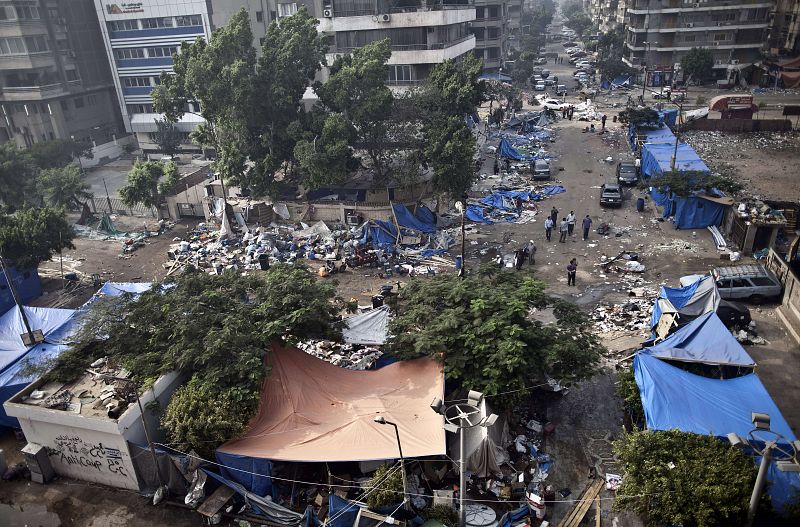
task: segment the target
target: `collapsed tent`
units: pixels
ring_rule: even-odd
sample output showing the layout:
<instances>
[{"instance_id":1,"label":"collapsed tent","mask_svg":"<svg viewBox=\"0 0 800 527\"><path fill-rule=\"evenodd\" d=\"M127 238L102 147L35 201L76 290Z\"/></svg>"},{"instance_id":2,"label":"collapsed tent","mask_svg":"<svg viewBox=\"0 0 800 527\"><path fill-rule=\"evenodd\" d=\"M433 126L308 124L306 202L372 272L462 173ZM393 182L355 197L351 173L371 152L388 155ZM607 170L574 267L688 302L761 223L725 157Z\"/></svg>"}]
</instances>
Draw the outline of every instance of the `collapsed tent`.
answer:
<instances>
[{"instance_id":1,"label":"collapsed tent","mask_svg":"<svg viewBox=\"0 0 800 527\"><path fill-rule=\"evenodd\" d=\"M726 208L734 204L734 200L715 189L705 192L696 191L687 196L679 196L668 189L661 189L650 187L650 194L655 203L663 209L662 217L666 218L673 217L676 229L701 229L711 226L720 226L724 218Z\"/></svg>"},{"instance_id":2,"label":"collapsed tent","mask_svg":"<svg viewBox=\"0 0 800 527\"><path fill-rule=\"evenodd\" d=\"M645 144L642 148L642 159L641 164L643 177L657 177L672 171L673 157L675 160L675 171L680 172L701 172L710 173L710 170L692 147L685 143L678 144L676 151L674 144Z\"/></svg>"},{"instance_id":3,"label":"collapsed tent","mask_svg":"<svg viewBox=\"0 0 800 527\"><path fill-rule=\"evenodd\" d=\"M465 213L465 217L472 222L487 224L491 224L497 221L503 221L510 222L518 219L520 215L516 207L515 201L519 199L524 202L535 201L540 201L546 196L550 196L562 193L566 191L562 185L549 185L542 188L541 192L523 191L496 191L482 199L477 203L469 204Z\"/></svg>"},{"instance_id":4,"label":"collapsed tent","mask_svg":"<svg viewBox=\"0 0 800 527\"><path fill-rule=\"evenodd\" d=\"M523 154L513 147L505 136L500 142L498 151L501 158L509 159L517 161L533 161L537 158L534 156Z\"/></svg>"},{"instance_id":5,"label":"collapsed tent","mask_svg":"<svg viewBox=\"0 0 800 527\"><path fill-rule=\"evenodd\" d=\"M490 478L502 474L500 466L510 460L508 453L503 446L510 442L508 422L504 417L499 417L493 426L488 427L480 426L464 429L459 433L464 433L464 449L467 469L479 478ZM460 459L460 440L451 440L450 445L450 459ZM481 401L481 417L485 418L493 412L488 405L485 399Z\"/></svg>"},{"instance_id":6,"label":"collapsed tent","mask_svg":"<svg viewBox=\"0 0 800 527\"><path fill-rule=\"evenodd\" d=\"M678 108L666 108L668 109L658 110L659 120L665 124L670 127L674 127L676 125L679 111Z\"/></svg>"},{"instance_id":7,"label":"collapsed tent","mask_svg":"<svg viewBox=\"0 0 800 527\"><path fill-rule=\"evenodd\" d=\"M432 218L432 212L422 205L420 209L426 209L418 215L413 214L405 205L399 204L393 204L392 206L398 225L401 227L425 233L432 233L436 232L436 226L435 221L424 220L423 218Z\"/></svg>"},{"instance_id":8,"label":"collapsed tent","mask_svg":"<svg viewBox=\"0 0 800 527\"><path fill-rule=\"evenodd\" d=\"M755 367L756 363L721 321L715 312L708 312L680 328L664 340L653 346L643 349L638 353L664 359L719 365L726 365L748 367Z\"/></svg>"},{"instance_id":9,"label":"collapsed tent","mask_svg":"<svg viewBox=\"0 0 800 527\"><path fill-rule=\"evenodd\" d=\"M363 245L369 243L378 248L386 250L393 250L398 243L403 244L403 237L408 237L414 242L405 244L409 246L419 246L427 243L427 250L436 253L446 251L453 240L439 232L439 236L434 236L437 232L436 215L425 205L416 206L416 212L412 213L404 204L393 204L393 221L376 219L368 220L362 227L362 236L359 242ZM427 241L420 238L421 235L428 235Z\"/></svg>"},{"instance_id":10,"label":"collapsed tent","mask_svg":"<svg viewBox=\"0 0 800 527\"><path fill-rule=\"evenodd\" d=\"M687 372L654 357L638 354L633 363L635 378L640 392L647 428L651 430L668 430L675 429L702 435L713 435L727 442L726 435L733 432L745 438L753 428L751 417L753 412L765 413L770 416L770 429L780 434L790 442L797 439L782 414L755 373L724 380L707 378ZM768 477L770 484L768 491L775 507L779 512L793 499L793 495L800 490L800 473L782 472L771 462ZM757 457L753 460L758 464L761 459Z\"/></svg>"},{"instance_id":11,"label":"collapsed tent","mask_svg":"<svg viewBox=\"0 0 800 527\"><path fill-rule=\"evenodd\" d=\"M388 306L383 306L346 318L344 322L346 326L342 333L344 342L350 344L373 345L384 345L387 339L390 315Z\"/></svg>"},{"instance_id":12,"label":"collapsed tent","mask_svg":"<svg viewBox=\"0 0 800 527\"><path fill-rule=\"evenodd\" d=\"M619 75L611 81L610 85L613 90L613 88L628 87L631 85L631 76L627 75Z\"/></svg>"},{"instance_id":13,"label":"collapsed tent","mask_svg":"<svg viewBox=\"0 0 800 527\"><path fill-rule=\"evenodd\" d=\"M651 319L651 328L655 328L657 336L664 338L677 317L695 318L710 312L716 313L721 298L714 281L710 274L698 278L690 284L677 288L662 286L653 307ZM665 326L667 331L662 332L658 330ZM666 319L662 323L662 318Z\"/></svg>"},{"instance_id":14,"label":"collapsed tent","mask_svg":"<svg viewBox=\"0 0 800 527\"><path fill-rule=\"evenodd\" d=\"M15 306L0 317L0 426L18 427L17 419L6 415L2 404L38 377L29 371L29 366L43 364L56 357L67 347L66 340L72 330L76 314L76 310L33 307L23 307L32 330L41 330L44 336L44 341L32 346L26 346L22 341L21 335L27 332L18 307Z\"/></svg>"},{"instance_id":15,"label":"collapsed tent","mask_svg":"<svg viewBox=\"0 0 800 527\"><path fill-rule=\"evenodd\" d=\"M440 416L430 410L429 403L436 397L443 398L444 376L440 365L428 358L397 362L377 370L357 371L339 368L294 348L274 344L266 360L271 372L262 391L259 409L241 438L226 443L216 450L217 459L222 465L267 475L271 469L269 460L308 462L327 462L395 459L398 454L395 434L392 427L379 425L373 422L375 415L381 415L396 424L403 442L404 455L408 458L445 454L445 439ZM256 482L252 475L223 469L223 474L262 495L252 486L257 485L262 492L272 487L268 477Z\"/></svg>"},{"instance_id":16,"label":"collapsed tent","mask_svg":"<svg viewBox=\"0 0 800 527\"><path fill-rule=\"evenodd\" d=\"M663 123L654 127L640 126L638 127L632 124L628 127L628 141L632 151L636 152L639 146L647 143L656 144L674 144L676 138L671 129Z\"/></svg>"}]
</instances>

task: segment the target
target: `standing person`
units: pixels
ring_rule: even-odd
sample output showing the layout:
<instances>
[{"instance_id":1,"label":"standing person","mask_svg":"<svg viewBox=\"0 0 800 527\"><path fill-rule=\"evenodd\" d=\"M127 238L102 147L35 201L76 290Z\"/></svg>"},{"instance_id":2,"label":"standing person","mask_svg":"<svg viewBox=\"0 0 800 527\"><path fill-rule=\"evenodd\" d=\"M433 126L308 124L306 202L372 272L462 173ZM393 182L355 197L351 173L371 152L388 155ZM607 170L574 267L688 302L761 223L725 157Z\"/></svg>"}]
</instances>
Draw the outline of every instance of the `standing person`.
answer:
<instances>
[{"instance_id":1,"label":"standing person","mask_svg":"<svg viewBox=\"0 0 800 527\"><path fill-rule=\"evenodd\" d=\"M583 235L583 239L584 241L588 240L589 232L591 228L592 222L592 221L588 213L582 221Z\"/></svg>"},{"instance_id":2,"label":"standing person","mask_svg":"<svg viewBox=\"0 0 800 527\"><path fill-rule=\"evenodd\" d=\"M554 224L554 223L551 217L547 217L544 222L544 225L546 233L546 237L547 241L551 241L552 231Z\"/></svg>"},{"instance_id":3,"label":"standing person","mask_svg":"<svg viewBox=\"0 0 800 527\"><path fill-rule=\"evenodd\" d=\"M562 218L562 222L561 220L559 231L560 229L560 238L559 242L561 243L565 243L568 233L568 222L566 218Z\"/></svg>"},{"instance_id":4,"label":"standing person","mask_svg":"<svg viewBox=\"0 0 800 527\"><path fill-rule=\"evenodd\" d=\"M535 256L537 249L537 248L534 241L530 240L526 247L526 250L528 254L529 264L531 265L535 264Z\"/></svg>"},{"instance_id":5,"label":"standing person","mask_svg":"<svg viewBox=\"0 0 800 527\"><path fill-rule=\"evenodd\" d=\"M577 263L574 257L570 262L567 267L568 286L576 286L575 282L577 267Z\"/></svg>"},{"instance_id":6,"label":"standing person","mask_svg":"<svg viewBox=\"0 0 800 527\"><path fill-rule=\"evenodd\" d=\"M574 229L576 222L576 216L573 211L569 211L571 212L567 215L568 229L568 235L572 237Z\"/></svg>"},{"instance_id":7,"label":"standing person","mask_svg":"<svg viewBox=\"0 0 800 527\"><path fill-rule=\"evenodd\" d=\"M519 248L515 251L514 262L514 266L517 271L521 270L525 260L525 248Z\"/></svg>"},{"instance_id":8,"label":"standing person","mask_svg":"<svg viewBox=\"0 0 800 527\"><path fill-rule=\"evenodd\" d=\"M497 157L495 157L494 164L494 175L498 175L499 173L499 163Z\"/></svg>"},{"instance_id":9,"label":"standing person","mask_svg":"<svg viewBox=\"0 0 800 527\"><path fill-rule=\"evenodd\" d=\"M604 113L601 117L601 130L605 130L606 123L607 117Z\"/></svg>"},{"instance_id":10,"label":"standing person","mask_svg":"<svg viewBox=\"0 0 800 527\"><path fill-rule=\"evenodd\" d=\"M558 214L559 212L554 205L551 210L550 217L554 227L558 219Z\"/></svg>"}]
</instances>

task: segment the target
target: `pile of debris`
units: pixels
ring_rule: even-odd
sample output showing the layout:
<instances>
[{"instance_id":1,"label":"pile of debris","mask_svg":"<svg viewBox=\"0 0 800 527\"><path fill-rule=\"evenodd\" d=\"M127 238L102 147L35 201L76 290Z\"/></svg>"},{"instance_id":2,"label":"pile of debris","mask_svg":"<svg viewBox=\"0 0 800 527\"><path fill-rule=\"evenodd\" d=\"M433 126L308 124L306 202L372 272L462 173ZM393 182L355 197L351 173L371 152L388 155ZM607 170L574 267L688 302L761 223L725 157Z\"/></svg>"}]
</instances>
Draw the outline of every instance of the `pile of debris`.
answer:
<instances>
[{"instance_id":1,"label":"pile of debris","mask_svg":"<svg viewBox=\"0 0 800 527\"><path fill-rule=\"evenodd\" d=\"M594 322L593 327L598 334L606 334L614 332L620 332L641 334L649 332L651 328L651 320L652 306L657 295L654 291L650 295L643 289L642 296L631 298L621 304L599 305L590 312L590 319Z\"/></svg>"},{"instance_id":2,"label":"pile of debris","mask_svg":"<svg viewBox=\"0 0 800 527\"><path fill-rule=\"evenodd\" d=\"M760 200L754 198L739 203L735 209L739 217L759 225L766 225L770 224L783 225L787 223L786 218L781 210L774 209L767 204Z\"/></svg>"},{"instance_id":3,"label":"pile of debris","mask_svg":"<svg viewBox=\"0 0 800 527\"><path fill-rule=\"evenodd\" d=\"M308 340L297 344L297 348L315 357L340 367L352 370L366 370L372 368L376 362L384 353L375 347L340 343L324 340Z\"/></svg>"},{"instance_id":4,"label":"pile of debris","mask_svg":"<svg viewBox=\"0 0 800 527\"><path fill-rule=\"evenodd\" d=\"M744 345L767 345L771 343L767 340L757 334L755 321L751 321L748 325L743 328L737 330L733 330L732 333L738 342Z\"/></svg>"},{"instance_id":5,"label":"pile of debris","mask_svg":"<svg viewBox=\"0 0 800 527\"><path fill-rule=\"evenodd\" d=\"M711 131L686 131L681 134L682 138L703 158L718 159L748 159L747 150L752 149L767 150L776 152L785 151L795 151L800 146L796 134L789 132L759 132L744 134L729 134Z\"/></svg>"}]
</instances>

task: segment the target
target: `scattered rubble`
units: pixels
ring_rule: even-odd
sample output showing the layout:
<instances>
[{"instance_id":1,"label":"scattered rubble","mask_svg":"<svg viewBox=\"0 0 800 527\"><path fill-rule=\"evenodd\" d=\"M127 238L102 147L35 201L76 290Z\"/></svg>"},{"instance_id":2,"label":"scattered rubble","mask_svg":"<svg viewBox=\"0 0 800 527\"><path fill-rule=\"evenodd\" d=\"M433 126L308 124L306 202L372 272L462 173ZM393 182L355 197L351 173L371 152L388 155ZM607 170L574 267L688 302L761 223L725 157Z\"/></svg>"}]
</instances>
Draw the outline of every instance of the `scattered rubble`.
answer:
<instances>
[{"instance_id":1,"label":"scattered rubble","mask_svg":"<svg viewBox=\"0 0 800 527\"><path fill-rule=\"evenodd\" d=\"M315 357L340 367L352 370L363 370L370 369L383 354L383 352L376 348L357 345L338 343L324 340L309 340L297 344L297 348Z\"/></svg>"}]
</instances>

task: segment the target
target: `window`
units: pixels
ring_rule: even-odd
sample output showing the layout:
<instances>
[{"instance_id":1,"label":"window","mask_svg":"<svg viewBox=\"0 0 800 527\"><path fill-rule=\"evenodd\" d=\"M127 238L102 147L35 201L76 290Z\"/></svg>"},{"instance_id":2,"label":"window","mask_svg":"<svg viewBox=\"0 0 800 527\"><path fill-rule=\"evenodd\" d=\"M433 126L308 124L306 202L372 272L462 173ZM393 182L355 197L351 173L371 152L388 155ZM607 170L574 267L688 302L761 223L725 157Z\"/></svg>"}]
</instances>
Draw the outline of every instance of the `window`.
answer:
<instances>
[{"instance_id":1,"label":"window","mask_svg":"<svg viewBox=\"0 0 800 527\"><path fill-rule=\"evenodd\" d=\"M79 98L75 98L73 102L76 109L84 107L85 105L84 99L81 97L77 97Z\"/></svg>"},{"instance_id":2,"label":"window","mask_svg":"<svg viewBox=\"0 0 800 527\"><path fill-rule=\"evenodd\" d=\"M33 36L25 37L25 43L27 47L28 52L31 53L44 52L49 51L49 46L47 40L44 35Z\"/></svg>"},{"instance_id":3,"label":"window","mask_svg":"<svg viewBox=\"0 0 800 527\"><path fill-rule=\"evenodd\" d=\"M93 105L97 103L97 96L95 95L89 95L88 97L87 95L87 100L88 104Z\"/></svg>"},{"instance_id":4,"label":"window","mask_svg":"<svg viewBox=\"0 0 800 527\"><path fill-rule=\"evenodd\" d=\"M66 100L62 100L60 102L61 108L63 111L67 111L70 109Z\"/></svg>"},{"instance_id":5,"label":"window","mask_svg":"<svg viewBox=\"0 0 800 527\"><path fill-rule=\"evenodd\" d=\"M278 18L280 18L293 15L298 11L298 7L297 3L283 3L277 5L278 11Z\"/></svg>"},{"instance_id":6,"label":"window","mask_svg":"<svg viewBox=\"0 0 800 527\"><path fill-rule=\"evenodd\" d=\"M150 86L150 77L123 77L122 79L124 87L139 87Z\"/></svg>"},{"instance_id":7,"label":"window","mask_svg":"<svg viewBox=\"0 0 800 527\"><path fill-rule=\"evenodd\" d=\"M16 13L17 18L21 20L37 20L40 18L37 6L13 6Z\"/></svg>"},{"instance_id":8,"label":"window","mask_svg":"<svg viewBox=\"0 0 800 527\"><path fill-rule=\"evenodd\" d=\"M407 82L412 80L412 71L410 65L394 65L389 67L389 73L388 80L391 82Z\"/></svg>"},{"instance_id":9,"label":"window","mask_svg":"<svg viewBox=\"0 0 800 527\"><path fill-rule=\"evenodd\" d=\"M143 29L152 29L173 27L174 25L173 21L171 17L159 17L157 18L147 18L141 20Z\"/></svg>"},{"instance_id":10,"label":"window","mask_svg":"<svg viewBox=\"0 0 800 527\"><path fill-rule=\"evenodd\" d=\"M8 8L4 6L0 6L0 20L9 20L9 13Z\"/></svg>"},{"instance_id":11,"label":"window","mask_svg":"<svg viewBox=\"0 0 800 527\"><path fill-rule=\"evenodd\" d=\"M77 70L73 69L67 69L66 71L65 69L65 74L68 81L75 81L79 79L78 75Z\"/></svg>"},{"instance_id":12,"label":"window","mask_svg":"<svg viewBox=\"0 0 800 527\"><path fill-rule=\"evenodd\" d=\"M684 37L684 41L687 42L694 42L696 39L696 35L685 35Z\"/></svg>"},{"instance_id":13,"label":"window","mask_svg":"<svg viewBox=\"0 0 800 527\"><path fill-rule=\"evenodd\" d=\"M116 58L121 59L129 59L144 58L144 50L140 48L120 48L114 50Z\"/></svg>"},{"instance_id":14,"label":"window","mask_svg":"<svg viewBox=\"0 0 800 527\"><path fill-rule=\"evenodd\" d=\"M256 18L257 22L263 22L263 11L256 11Z\"/></svg>"},{"instance_id":15,"label":"window","mask_svg":"<svg viewBox=\"0 0 800 527\"><path fill-rule=\"evenodd\" d=\"M108 22L108 26L110 31L124 31L139 30L138 20L119 20L115 21Z\"/></svg>"},{"instance_id":16,"label":"window","mask_svg":"<svg viewBox=\"0 0 800 527\"><path fill-rule=\"evenodd\" d=\"M755 286L774 286L776 285L770 278L764 277L751 277L750 280Z\"/></svg>"},{"instance_id":17,"label":"window","mask_svg":"<svg viewBox=\"0 0 800 527\"><path fill-rule=\"evenodd\" d=\"M193 26L202 26L202 19L201 15L187 15L185 16L180 16L176 17L176 25L180 27Z\"/></svg>"},{"instance_id":18,"label":"window","mask_svg":"<svg viewBox=\"0 0 800 527\"><path fill-rule=\"evenodd\" d=\"M170 46L168 47L158 47L148 48L148 57L170 57L177 52L177 47Z\"/></svg>"},{"instance_id":19,"label":"window","mask_svg":"<svg viewBox=\"0 0 800 527\"><path fill-rule=\"evenodd\" d=\"M153 108L152 104L130 104L126 106L128 113L132 114L139 113L153 113Z\"/></svg>"},{"instance_id":20,"label":"window","mask_svg":"<svg viewBox=\"0 0 800 527\"><path fill-rule=\"evenodd\" d=\"M483 7L476 7L476 19L481 20L485 18L485 8Z\"/></svg>"},{"instance_id":21,"label":"window","mask_svg":"<svg viewBox=\"0 0 800 527\"><path fill-rule=\"evenodd\" d=\"M714 41L718 42L727 40L727 34L725 33L718 33L714 35Z\"/></svg>"},{"instance_id":22,"label":"window","mask_svg":"<svg viewBox=\"0 0 800 527\"><path fill-rule=\"evenodd\" d=\"M26 54L26 51L23 39L19 37L0 38L0 55Z\"/></svg>"},{"instance_id":23,"label":"window","mask_svg":"<svg viewBox=\"0 0 800 527\"><path fill-rule=\"evenodd\" d=\"M750 287L751 287L751 285L746 279L742 278L733 278L731 287L735 288Z\"/></svg>"}]
</instances>

